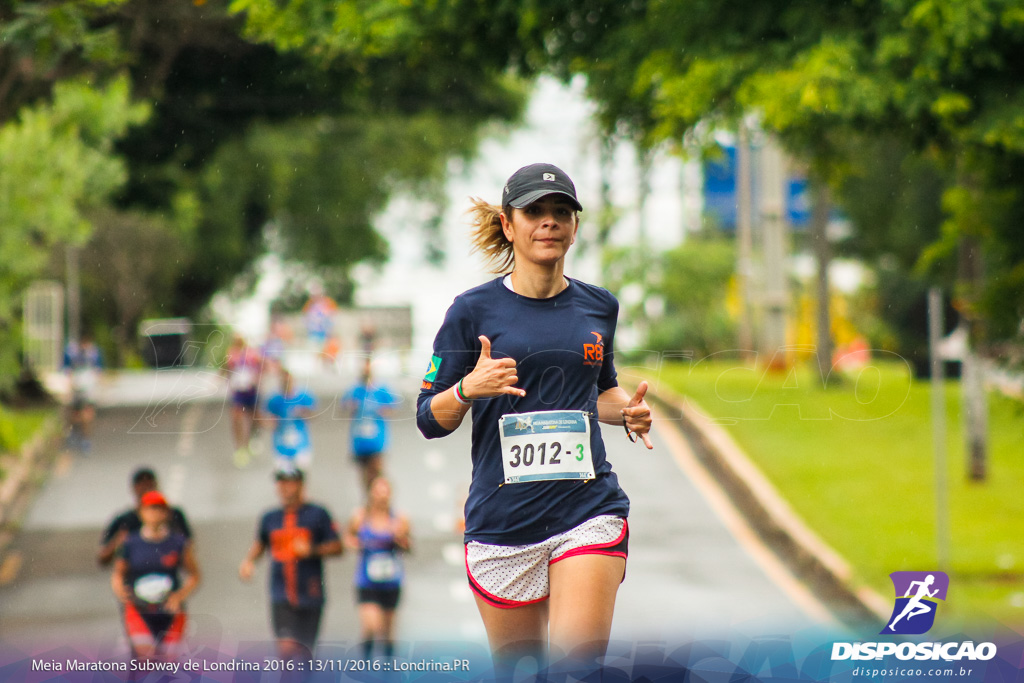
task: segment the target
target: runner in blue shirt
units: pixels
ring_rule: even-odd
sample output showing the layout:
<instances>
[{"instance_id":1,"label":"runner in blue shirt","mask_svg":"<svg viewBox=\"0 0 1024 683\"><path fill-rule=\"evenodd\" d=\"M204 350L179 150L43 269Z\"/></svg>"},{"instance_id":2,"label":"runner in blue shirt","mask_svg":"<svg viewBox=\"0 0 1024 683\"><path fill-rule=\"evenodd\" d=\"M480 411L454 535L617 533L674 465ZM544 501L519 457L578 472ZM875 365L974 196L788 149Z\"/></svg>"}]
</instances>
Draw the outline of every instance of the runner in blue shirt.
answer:
<instances>
[{"instance_id":1,"label":"runner in blue shirt","mask_svg":"<svg viewBox=\"0 0 1024 683\"><path fill-rule=\"evenodd\" d=\"M67 342L64 352L63 367L70 384L69 416L70 430L67 441L70 447L86 455L91 449L91 434L96 412L96 392L104 365L101 352L89 335L83 335L81 343L72 339Z\"/></svg>"},{"instance_id":2,"label":"runner in blue shirt","mask_svg":"<svg viewBox=\"0 0 1024 683\"><path fill-rule=\"evenodd\" d=\"M370 483L382 473L382 459L389 441L388 414L398 400L385 386L374 383L372 377L372 362L370 358L365 358L360 382L347 391L342 400L342 408L352 415L350 426L350 441L353 458L360 470L364 489L369 492Z\"/></svg>"},{"instance_id":3,"label":"runner in blue shirt","mask_svg":"<svg viewBox=\"0 0 1024 683\"><path fill-rule=\"evenodd\" d=\"M248 582L253 576L256 561L269 549L271 557L270 581L272 627L276 637L279 656L283 659L305 660L310 657L315 647L325 599L323 558L341 555L343 550L340 537L329 512L321 506L306 502L304 496L304 473L297 469L283 469L276 472L277 491L281 506L264 513L257 531L257 536L239 568L239 577Z\"/></svg>"},{"instance_id":4,"label":"runner in blue shirt","mask_svg":"<svg viewBox=\"0 0 1024 683\"><path fill-rule=\"evenodd\" d=\"M296 390L291 373L283 369L280 371L281 383L280 391L271 397L267 403L265 412L274 420L273 443L276 455L275 460L275 468L280 469L296 468L307 469L312 462L312 449L307 420L312 417L316 404L315 398L302 389Z\"/></svg>"},{"instance_id":5,"label":"runner in blue shirt","mask_svg":"<svg viewBox=\"0 0 1024 683\"><path fill-rule=\"evenodd\" d=\"M553 164L532 164L513 173L504 189L501 208L475 199L474 246L506 275L457 296L435 338L433 356L418 399L417 423L425 437L438 438L453 432L472 409L472 480L466 506L466 554L469 579L498 668L513 667L521 654L544 659L547 642L564 653L591 661L607 648L616 593L625 571L628 502L607 460L598 422L622 426L633 441L638 435L650 449L651 413L644 399L647 386L643 381L632 397L618 386L612 357L618 304L608 291L564 276L565 256L576 237L580 207L572 181Z\"/></svg>"}]
</instances>

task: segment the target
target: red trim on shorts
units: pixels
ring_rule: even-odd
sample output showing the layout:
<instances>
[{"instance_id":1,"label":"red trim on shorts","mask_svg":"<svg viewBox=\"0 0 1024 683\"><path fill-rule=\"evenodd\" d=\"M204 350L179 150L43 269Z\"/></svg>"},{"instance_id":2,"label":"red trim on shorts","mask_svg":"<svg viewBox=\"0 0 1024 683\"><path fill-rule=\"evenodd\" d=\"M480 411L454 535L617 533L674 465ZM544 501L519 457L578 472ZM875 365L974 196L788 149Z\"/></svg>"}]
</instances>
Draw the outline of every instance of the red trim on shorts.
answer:
<instances>
[{"instance_id":1,"label":"red trim on shorts","mask_svg":"<svg viewBox=\"0 0 1024 683\"><path fill-rule=\"evenodd\" d=\"M124 620L126 632L129 640L132 645L151 645L155 643L154 635L151 631L134 604L128 602L124 608Z\"/></svg>"},{"instance_id":2,"label":"red trim on shorts","mask_svg":"<svg viewBox=\"0 0 1024 683\"><path fill-rule=\"evenodd\" d=\"M614 549L618 546L623 545L628 537L628 520L623 519L624 525L619 537L610 542L577 547L568 551L560 556L549 561L549 566L568 557L591 554L619 557L627 559L627 551Z\"/></svg>"},{"instance_id":3,"label":"red trim on shorts","mask_svg":"<svg viewBox=\"0 0 1024 683\"><path fill-rule=\"evenodd\" d=\"M175 614L171 624L165 633L161 642L166 645L175 645L181 642L182 640L186 624L186 616L184 612L180 612Z\"/></svg>"},{"instance_id":4,"label":"red trim on shorts","mask_svg":"<svg viewBox=\"0 0 1024 683\"><path fill-rule=\"evenodd\" d=\"M470 570L468 564L468 543L464 547L466 572L471 589L483 600L491 606L502 609L511 609L541 602L547 600L550 596L544 596L535 600L525 601L518 601L502 598L494 595L490 593L477 583Z\"/></svg>"}]
</instances>

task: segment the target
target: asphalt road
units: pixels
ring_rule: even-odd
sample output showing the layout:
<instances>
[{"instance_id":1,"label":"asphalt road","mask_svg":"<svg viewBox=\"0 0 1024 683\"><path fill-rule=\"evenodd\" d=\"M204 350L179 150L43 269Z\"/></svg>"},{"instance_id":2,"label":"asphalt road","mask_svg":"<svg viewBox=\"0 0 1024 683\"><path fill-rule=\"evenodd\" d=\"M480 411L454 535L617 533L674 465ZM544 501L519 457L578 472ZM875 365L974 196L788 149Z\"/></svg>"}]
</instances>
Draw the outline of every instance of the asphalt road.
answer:
<instances>
[{"instance_id":1,"label":"asphalt road","mask_svg":"<svg viewBox=\"0 0 1024 683\"><path fill-rule=\"evenodd\" d=\"M270 640L266 559L249 585L239 581L236 568L252 540L260 513L275 504L269 451L240 471L232 465L228 408L215 376L191 377L206 390L173 389L153 392L156 402L104 407L99 414L90 455L63 455L27 516L13 549L20 567L0 590L0 644L32 652L67 644L94 656L117 656L126 650L108 574L93 559L102 528L114 514L131 505L128 476L140 464L155 467L167 498L185 510L193 526L204 583L190 601L190 640L223 652ZM664 424L653 431L654 452L627 441L620 428L603 428L610 458L632 503L629 565L616 606L613 640L674 643L738 633L751 637L810 628L829 618L820 605L761 549L698 470L688 464L685 443ZM411 516L415 549L409 559L398 628L400 641L454 641L483 644L485 636L464 576L463 551L456 523L470 475L468 424L446 439L428 442L417 433L413 416L416 377L391 377L390 384L401 388L405 398L393 422L393 440L386 466L393 481L396 506ZM346 452L349 422L336 410L336 400L350 377L320 371L307 381L319 398L322 412L311 424L315 456L308 479L308 499L325 505L341 522L358 503L357 473ZM350 554L328 564L328 604L321 631L321 643L354 644L358 635L351 579L355 562Z\"/></svg>"}]
</instances>

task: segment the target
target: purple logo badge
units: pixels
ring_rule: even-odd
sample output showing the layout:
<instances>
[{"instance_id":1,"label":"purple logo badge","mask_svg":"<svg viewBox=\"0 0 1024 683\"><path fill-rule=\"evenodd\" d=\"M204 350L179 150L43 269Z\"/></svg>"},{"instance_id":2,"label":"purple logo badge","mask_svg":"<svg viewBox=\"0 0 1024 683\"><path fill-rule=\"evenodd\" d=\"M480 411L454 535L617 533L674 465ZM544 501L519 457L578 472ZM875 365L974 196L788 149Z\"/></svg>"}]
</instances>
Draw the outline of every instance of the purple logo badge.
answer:
<instances>
[{"instance_id":1,"label":"purple logo badge","mask_svg":"<svg viewBox=\"0 0 1024 683\"><path fill-rule=\"evenodd\" d=\"M892 634L917 635L926 633L933 626L938 600L946 600L949 583L949 577L942 571L928 571L924 572L902 571L889 574L895 589L895 602L892 614L886 626L879 634Z\"/></svg>"}]
</instances>

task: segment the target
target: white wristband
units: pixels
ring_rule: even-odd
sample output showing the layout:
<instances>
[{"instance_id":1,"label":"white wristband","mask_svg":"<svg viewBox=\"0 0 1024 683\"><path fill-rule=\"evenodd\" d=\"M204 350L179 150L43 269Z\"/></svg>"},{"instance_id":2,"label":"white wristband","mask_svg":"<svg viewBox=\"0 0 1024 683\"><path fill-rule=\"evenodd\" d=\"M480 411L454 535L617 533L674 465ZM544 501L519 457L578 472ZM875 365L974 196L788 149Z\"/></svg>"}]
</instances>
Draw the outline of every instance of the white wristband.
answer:
<instances>
[{"instance_id":1,"label":"white wristband","mask_svg":"<svg viewBox=\"0 0 1024 683\"><path fill-rule=\"evenodd\" d=\"M464 398L464 396L461 391L462 378L455 386L454 384L453 388L455 397L458 402L463 405L468 405L471 403L471 399Z\"/></svg>"}]
</instances>

